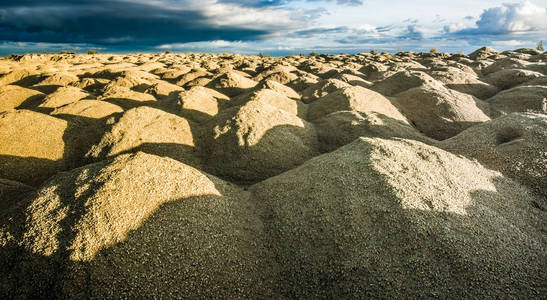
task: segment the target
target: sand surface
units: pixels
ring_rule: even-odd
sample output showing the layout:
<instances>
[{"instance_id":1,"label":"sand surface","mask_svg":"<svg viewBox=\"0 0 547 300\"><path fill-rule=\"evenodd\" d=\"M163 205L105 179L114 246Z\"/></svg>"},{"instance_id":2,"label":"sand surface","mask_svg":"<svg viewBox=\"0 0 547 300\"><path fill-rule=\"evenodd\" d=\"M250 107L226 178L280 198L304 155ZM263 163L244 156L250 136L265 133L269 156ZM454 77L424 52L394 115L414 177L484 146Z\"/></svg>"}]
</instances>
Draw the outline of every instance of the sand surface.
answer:
<instances>
[{"instance_id":1,"label":"sand surface","mask_svg":"<svg viewBox=\"0 0 547 300\"><path fill-rule=\"evenodd\" d=\"M0 59L0 276L0 298L220 298L224 299L347 298L541 298L547 294L547 76L547 54L530 49L499 52L486 46L468 55L440 53L377 53L276 57L186 53L138 54L20 54Z\"/></svg>"}]
</instances>

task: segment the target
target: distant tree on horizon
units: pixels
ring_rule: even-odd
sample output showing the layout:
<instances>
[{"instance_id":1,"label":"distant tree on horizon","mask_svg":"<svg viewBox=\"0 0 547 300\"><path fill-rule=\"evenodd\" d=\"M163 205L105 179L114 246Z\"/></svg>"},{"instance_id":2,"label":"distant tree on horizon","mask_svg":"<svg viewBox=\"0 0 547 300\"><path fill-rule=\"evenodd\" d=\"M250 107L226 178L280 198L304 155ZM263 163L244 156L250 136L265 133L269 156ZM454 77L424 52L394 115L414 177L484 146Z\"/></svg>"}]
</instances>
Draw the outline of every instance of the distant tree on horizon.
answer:
<instances>
[{"instance_id":1,"label":"distant tree on horizon","mask_svg":"<svg viewBox=\"0 0 547 300\"><path fill-rule=\"evenodd\" d=\"M536 49L540 51L544 51L543 43L542 40L540 40L537 45Z\"/></svg>"}]
</instances>

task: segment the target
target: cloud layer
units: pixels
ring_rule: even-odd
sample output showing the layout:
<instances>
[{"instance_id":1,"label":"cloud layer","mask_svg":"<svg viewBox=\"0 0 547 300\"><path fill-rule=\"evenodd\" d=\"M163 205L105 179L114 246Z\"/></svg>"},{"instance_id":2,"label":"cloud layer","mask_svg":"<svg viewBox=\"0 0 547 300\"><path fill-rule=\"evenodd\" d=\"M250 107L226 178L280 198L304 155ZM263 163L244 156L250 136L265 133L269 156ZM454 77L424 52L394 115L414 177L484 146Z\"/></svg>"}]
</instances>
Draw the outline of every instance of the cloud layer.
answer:
<instances>
[{"instance_id":1,"label":"cloud layer","mask_svg":"<svg viewBox=\"0 0 547 300\"><path fill-rule=\"evenodd\" d=\"M443 12L433 11L438 2L431 0L419 0L410 4L397 0L392 9L398 13L382 21L377 15L376 8L380 3L370 0L203 0L19 0L0 2L0 53L53 50L65 48L79 51L91 47L112 51L157 51L169 49L183 51L204 51L254 53L261 51L273 54L287 54L317 50L327 52L357 52L371 49L390 50L427 50L434 47L449 51L470 50L474 47L489 45L504 47L519 46L530 46L541 38L547 36L547 8L529 1L501 4L495 7L485 7L471 15L465 14L456 19L447 9ZM353 14L360 16L350 22L348 16ZM473 0L474 3L491 3L491 1Z\"/></svg>"}]
</instances>

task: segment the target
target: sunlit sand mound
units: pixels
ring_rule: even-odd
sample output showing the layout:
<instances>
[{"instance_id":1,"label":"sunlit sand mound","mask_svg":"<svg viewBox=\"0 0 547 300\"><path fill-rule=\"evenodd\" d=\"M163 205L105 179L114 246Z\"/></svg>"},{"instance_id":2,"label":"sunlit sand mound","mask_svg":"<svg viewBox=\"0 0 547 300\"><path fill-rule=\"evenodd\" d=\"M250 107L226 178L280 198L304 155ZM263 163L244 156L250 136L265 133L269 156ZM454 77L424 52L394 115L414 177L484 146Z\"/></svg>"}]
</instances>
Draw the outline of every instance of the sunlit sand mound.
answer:
<instances>
[{"instance_id":1,"label":"sunlit sand mound","mask_svg":"<svg viewBox=\"0 0 547 300\"><path fill-rule=\"evenodd\" d=\"M15 108L30 107L34 106L38 104L44 99L45 96L46 95L38 91L14 85L0 86L0 111L10 110Z\"/></svg>"},{"instance_id":2,"label":"sunlit sand mound","mask_svg":"<svg viewBox=\"0 0 547 300\"><path fill-rule=\"evenodd\" d=\"M248 193L232 185L172 159L141 153L125 155L58 175L38 190L35 196L28 197L21 205L5 212L0 221L0 295L27 298L43 297L70 298L76 297L89 298L181 297L198 298L267 298L271 296L269 288L275 271L268 257L269 250L264 246L261 222Z\"/></svg>"},{"instance_id":3,"label":"sunlit sand mound","mask_svg":"<svg viewBox=\"0 0 547 300\"><path fill-rule=\"evenodd\" d=\"M484 111L486 105L473 96L448 89L440 85L424 85L410 89L396 95L396 105L400 110L418 129L429 137L441 140L451 137L473 125L490 119Z\"/></svg>"},{"instance_id":4,"label":"sunlit sand mound","mask_svg":"<svg viewBox=\"0 0 547 300\"><path fill-rule=\"evenodd\" d=\"M86 98L87 98L91 95L76 87L68 86L70 87L60 87L54 92L48 95L44 100L38 107L45 108L50 108L54 109L77 101Z\"/></svg>"},{"instance_id":5,"label":"sunlit sand mound","mask_svg":"<svg viewBox=\"0 0 547 300\"><path fill-rule=\"evenodd\" d=\"M54 115L67 115L80 117L94 119L100 119L105 118L114 114L123 112L122 108L114 104L109 103L104 101L94 100L80 100L55 109L49 114Z\"/></svg>"},{"instance_id":6,"label":"sunlit sand mound","mask_svg":"<svg viewBox=\"0 0 547 300\"><path fill-rule=\"evenodd\" d=\"M276 287L278 292L288 298L428 297L475 296L534 296L542 283L534 279L545 277L545 236L542 229L545 224L543 212L536 209L531 203L538 200L516 183L471 161L416 141L402 140L360 139L331 153L316 158L295 169L250 187L256 201L262 209L266 234L271 248L281 269Z\"/></svg>"},{"instance_id":7,"label":"sunlit sand mound","mask_svg":"<svg viewBox=\"0 0 547 300\"><path fill-rule=\"evenodd\" d=\"M13 110L0 113L0 167L0 178L18 181L31 185L39 184L55 173L75 167L81 161L86 150L86 144L93 141L94 136L86 136L87 132L82 124L69 122L58 118L27 110Z\"/></svg>"},{"instance_id":8,"label":"sunlit sand mound","mask_svg":"<svg viewBox=\"0 0 547 300\"><path fill-rule=\"evenodd\" d=\"M243 106L228 109L220 114L207 125L207 131L204 135L208 168L215 174L238 181L256 182L275 175L295 167L318 153L317 142L317 136L313 125L290 113L260 101L251 101Z\"/></svg>"},{"instance_id":9,"label":"sunlit sand mound","mask_svg":"<svg viewBox=\"0 0 547 300\"><path fill-rule=\"evenodd\" d=\"M406 120L404 116L394 107L390 100L380 94L368 89L356 86L357 87L348 87L340 89L321 98L311 103L308 110L307 119L314 120L336 111L340 111L349 110L368 113L373 112L377 112L398 120Z\"/></svg>"},{"instance_id":10,"label":"sunlit sand mound","mask_svg":"<svg viewBox=\"0 0 547 300\"><path fill-rule=\"evenodd\" d=\"M231 100L229 97L212 89L199 86L195 86L186 91L179 93L177 97L177 103L172 103L171 106L175 106L177 111L179 111L181 115L197 122L204 122L208 121L217 115L221 107Z\"/></svg>"},{"instance_id":11,"label":"sunlit sand mound","mask_svg":"<svg viewBox=\"0 0 547 300\"><path fill-rule=\"evenodd\" d=\"M193 164L197 163L197 154L195 149L194 136L193 130L196 130L190 122L182 117L149 107L140 107L129 110L122 115L118 121L113 124L111 128L106 131L99 143L93 146L87 155L95 159L114 156L122 153L142 151L162 156L167 156L177 160Z\"/></svg>"}]
</instances>

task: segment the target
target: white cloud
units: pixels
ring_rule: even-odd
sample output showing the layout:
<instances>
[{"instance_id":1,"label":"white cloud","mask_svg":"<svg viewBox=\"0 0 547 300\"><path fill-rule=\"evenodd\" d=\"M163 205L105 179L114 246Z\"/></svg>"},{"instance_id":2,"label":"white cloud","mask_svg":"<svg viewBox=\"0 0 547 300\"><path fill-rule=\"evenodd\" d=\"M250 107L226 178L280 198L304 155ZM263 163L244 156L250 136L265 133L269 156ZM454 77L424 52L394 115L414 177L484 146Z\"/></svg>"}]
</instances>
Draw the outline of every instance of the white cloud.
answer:
<instances>
[{"instance_id":1,"label":"white cloud","mask_svg":"<svg viewBox=\"0 0 547 300\"><path fill-rule=\"evenodd\" d=\"M536 5L529 1L524 1L519 3L505 3L500 6L487 9L484 11L476 22L476 27L456 29L458 25L451 24L444 28L449 32L477 34L503 34L547 30L547 8Z\"/></svg>"},{"instance_id":2,"label":"white cloud","mask_svg":"<svg viewBox=\"0 0 547 300\"><path fill-rule=\"evenodd\" d=\"M494 41L493 40L492 45L497 46L510 47L514 47L521 46L527 44L527 42L526 41L516 40L503 40L499 41Z\"/></svg>"}]
</instances>

